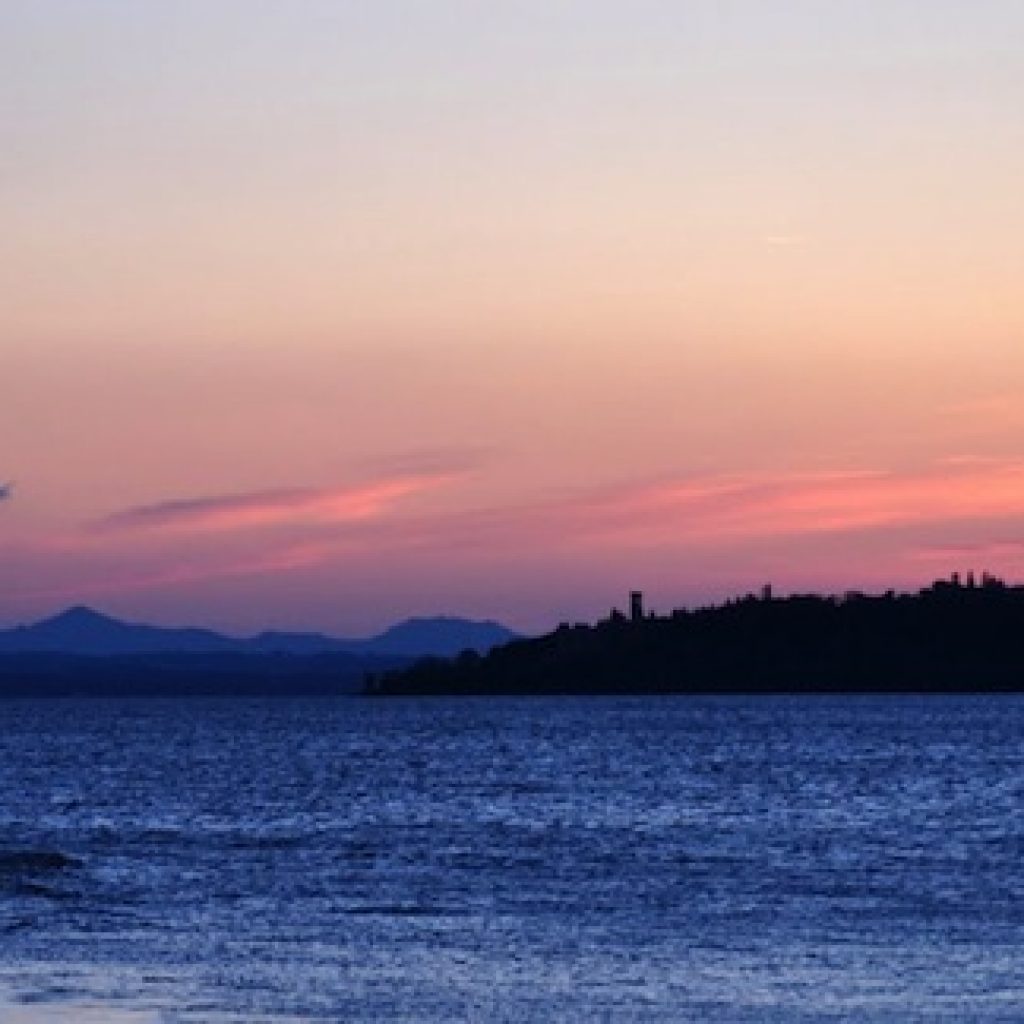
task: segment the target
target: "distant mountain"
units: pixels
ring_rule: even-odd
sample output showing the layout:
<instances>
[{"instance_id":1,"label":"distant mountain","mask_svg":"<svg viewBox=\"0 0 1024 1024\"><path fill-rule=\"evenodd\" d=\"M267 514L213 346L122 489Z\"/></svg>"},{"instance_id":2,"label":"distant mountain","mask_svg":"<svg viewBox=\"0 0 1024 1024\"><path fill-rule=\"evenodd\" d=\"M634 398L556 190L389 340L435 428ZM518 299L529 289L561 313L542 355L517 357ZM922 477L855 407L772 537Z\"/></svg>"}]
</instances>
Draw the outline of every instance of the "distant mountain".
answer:
<instances>
[{"instance_id":1,"label":"distant mountain","mask_svg":"<svg viewBox=\"0 0 1024 1024\"><path fill-rule=\"evenodd\" d=\"M44 652L101 655L170 652L188 653L230 651L237 648L237 642L211 631L198 629L165 629L139 624L123 622L83 606L77 606L33 625L0 632L0 652Z\"/></svg>"},{"instance_id":2,"label":"distant mountain","mask_svg":"<svg viewBox=\"0 0 1024 1024\"><path fill-rule=\"evenodd\" d=\"M119 620L80 605L37 623L0 632L0 653L58 653L102 656L165 653L184 654L214 653L315 655L333 653L411 657L429 656L448 657L470 648L482 654L496 646L517 637L498 623L446 617L407 620L370 639L343 639L315 633L267 632L251 638L233 638L206 629L170 629Z\"/></svg>"},{"instance_id":3,"label":"distant mountain","mask_svg":"<svg viewBox=\"0 0 1024 1024\"><path fill-rule=\"evenodd\" d=\"M352 650L359 641L349 641L315 633L272 631L265 631L250 639L239 642L245 645L246 649L264 653L287 653L308 655Z\"/></svg>"},{"instance_id":4,"label":"distant mountain","mask_svg":"<svg viewBox=\"0 0 1024 1024\"><path fill-rule=\"evenodd\" d=\"M424 655L440 657L453 657L465 650L470 649L482 654L493 648L517 639L517 635L495 621L475 621L449 617L413 618L395 625L366 643L363 649L374 653L414 657Z\"/></svg>"}]
</instances>

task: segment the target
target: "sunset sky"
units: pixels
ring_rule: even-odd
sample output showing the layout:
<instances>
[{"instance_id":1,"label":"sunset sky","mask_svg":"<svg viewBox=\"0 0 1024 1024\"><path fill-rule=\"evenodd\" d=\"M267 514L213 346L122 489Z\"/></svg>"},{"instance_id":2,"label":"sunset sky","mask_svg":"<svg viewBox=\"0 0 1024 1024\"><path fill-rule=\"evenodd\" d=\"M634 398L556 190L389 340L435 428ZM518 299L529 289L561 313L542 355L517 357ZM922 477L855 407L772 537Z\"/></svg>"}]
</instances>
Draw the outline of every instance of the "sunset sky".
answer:
<instances>
[{"instance_id":1,"label":"sunset sky","mask_svg":"<svg viewBox=\"0 0 1024 1024\"><path fill-rule=\"evenodd\" d=\"M708 601L773 582L779 591L908 588L958 569L1024 578L1024 9L1020 0L372 0L6 0L0 7L0 484L0 615L10 625L84 602L126 618L248 632L271 626L367 635L405 616L444 613L493 618L529 632L603 614L637 587L656 609Z\"/></svg>"}]
</instances>

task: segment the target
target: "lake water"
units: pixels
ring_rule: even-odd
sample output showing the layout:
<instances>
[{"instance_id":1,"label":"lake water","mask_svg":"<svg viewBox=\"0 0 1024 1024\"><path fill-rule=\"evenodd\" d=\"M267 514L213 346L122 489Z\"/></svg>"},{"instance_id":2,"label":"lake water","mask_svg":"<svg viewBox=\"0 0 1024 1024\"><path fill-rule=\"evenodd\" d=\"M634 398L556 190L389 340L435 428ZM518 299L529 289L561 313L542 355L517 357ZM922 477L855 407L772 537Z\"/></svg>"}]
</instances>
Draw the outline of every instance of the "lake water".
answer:
<instances>
[{"instance_id":1,"label":"lake water","mask_svg":"<svg viewBox=\"0 0 1024 1024\"><path fill-rule=\"evenodd\" d=\"M0 702L0 1022L366 1021L1021 1022L1024 1013L1024 698L826 698Z\"/></svg>"}]
</instances>

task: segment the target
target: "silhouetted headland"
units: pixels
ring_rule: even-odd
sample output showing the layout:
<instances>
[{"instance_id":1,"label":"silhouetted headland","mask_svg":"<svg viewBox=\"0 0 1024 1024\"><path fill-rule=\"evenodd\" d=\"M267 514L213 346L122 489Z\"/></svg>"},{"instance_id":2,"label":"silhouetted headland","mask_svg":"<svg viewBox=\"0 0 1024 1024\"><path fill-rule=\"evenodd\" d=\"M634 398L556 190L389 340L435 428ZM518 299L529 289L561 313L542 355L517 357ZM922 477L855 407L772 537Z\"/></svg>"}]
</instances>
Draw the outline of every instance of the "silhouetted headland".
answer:
<instances>
[{"instance_id":1,"label":"silhouetted headland","mask_svg":"<svg viewBox=\"0 0 1024 1024\"><path fill-rule=\"evenodd\" d=\"M546 636L510 642L483 655L467 651L454 660L429 659L367 679L367 692L374 695L627 694L685 693L718 694L864 692L876 693L1024 691L1024 586L1009 586L993 576L955 576L914 593L773 596L771 588L712 607L676 610L664 616L645 614L640 593L631 594L630 616L615 611L597 625L565 624Z\"/></svg>"}]
</instances>

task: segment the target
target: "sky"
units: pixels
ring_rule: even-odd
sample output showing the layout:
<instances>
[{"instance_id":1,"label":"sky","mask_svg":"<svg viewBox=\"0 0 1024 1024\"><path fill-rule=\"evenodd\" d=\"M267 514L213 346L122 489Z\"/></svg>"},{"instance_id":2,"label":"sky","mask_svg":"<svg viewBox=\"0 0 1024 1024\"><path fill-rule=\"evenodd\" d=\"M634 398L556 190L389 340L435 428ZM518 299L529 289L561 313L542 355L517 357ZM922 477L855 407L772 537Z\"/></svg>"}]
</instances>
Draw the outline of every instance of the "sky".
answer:
<instances>
[{"instance_id":1,"label":"sky","mask_svg":"<svg viewBox=\"0 0 1024 1024\"><path fill-rule=\"evenodd\" d=\"M6 0L0 10L0 484L0 623L22 623L79 602L131 619L250 632L273 626L367 635L404 616L443 613L495 618L528 632L601 616L639 588L655 609L700 604L773 583L778 591L912 588L956 570L1024 577L1024 6L1015 0L614 0L374 0Z\"/></svg>"}]
</instances>

